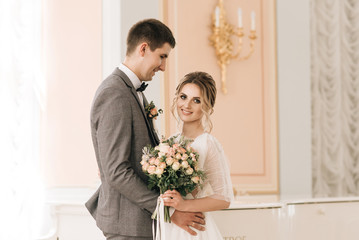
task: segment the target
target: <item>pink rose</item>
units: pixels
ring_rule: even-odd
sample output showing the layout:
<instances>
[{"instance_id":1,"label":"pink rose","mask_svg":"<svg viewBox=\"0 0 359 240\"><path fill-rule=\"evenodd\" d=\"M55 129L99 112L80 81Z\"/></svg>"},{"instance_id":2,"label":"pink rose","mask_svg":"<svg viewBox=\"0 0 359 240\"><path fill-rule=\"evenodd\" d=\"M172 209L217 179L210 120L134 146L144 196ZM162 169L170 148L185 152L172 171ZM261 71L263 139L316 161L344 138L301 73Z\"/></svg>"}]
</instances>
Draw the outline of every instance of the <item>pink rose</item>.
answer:
<instances>
[{"instance_id":1,"label":"pink rose","mask_svg":"<svg viewBox=\"0 0 359 240\"><path fill-rule=\"evenodd\" d=\"M200 178L197 176L193 177L191 179L193 182L197 184L198 183L199 183Z\"/></svg>"},{"instance_id":2,"label":"pink rose","mask_svg":"<svg viewBox=\"0 0 359 240\"><path fill-rule=\"evenodd\" d=\"M157 158L155 160L155 165L158 166L160 165L160 160L161 159Z\"/></svg>"},{"instance_id":3,"label":"pink rose","mask_svg":"<svg viewBox=\"0 0 359 240\"><path fill-rule=\"evenodd\" d=\"M170 147L168 151L167 156L170 156L168 157L175 155L175 149L171 147Z\"/></svg>"},{"instance_id":4,"label":"pink rose","mask_svg":"<svg viewBox=\"0 0 359 240\"><path fill-rule=\"evenodd\" d=\"M150 114L154 116L157 115L157 108L154 108L150 110Z\"/></svg>"},{"instance_id":5,"label":"pink rose","mask_svg":"<svg viewBox=\"0 0 359 240\"><path fill-rule=\"evenodd\" d=\"M165 162L161 162L159 165L159 168L163 168L163 169L167 167L165 166L167 166Z\"/></svg>"},{"instance_id":6,"label":"pink rose","mask_svg":"<svg viewBox=\"0 0 359 240\"><path fill-rule=\"evenodd\" d=\"M154 174L156 170L156 167L153 165L152 165L148 167L147 172L150 174Z\"/></svg>"},{"instance_id":7,"label":"pink rose","mask_svg":"<svg viewBox=\"0 0 359 240\"><path fill-rule=\"evenodd\" d=\"M187 154L183 154L181 159L183 160L187 160L188 159L188 155Z\"/></svg>"},{"instance_id":8,"label":"pink rose","mask_svg":"<svg viewBox=\"0 0 359 240\"><path fill-rule=\"evenodd\" d=\"M166 160L166 162L168 165L172 165L174 161L175 160L171 157L167 157Z\"/></svg>"},{"instance_id":9,"label":"pink rose","mask_svg":"<svg viewBox=\"0 0 359 240\"><path fill-rule=\"evenodd\" d=\"M179 148L179 152L183 153L182 154L186 153L186 149L185 149L181 147Z\"/></svg>"},{"instance_id":10,"label":"pink rose","mask_svg":"<svg viewBox=\"0 0 359 240\"><path fill-rule=\"evenodd\" d=\"M149 163L150 165L154 165L155 164L155 160L157 160L153 157L149 159Z\"/></svg>"},{"instance_id":11,"label":"pink rose","mask_svg":"<svg viewBox=\"0 0 359 240\"><path fill-rule=\"evenodd\" d=\"M142 169L145 173L147 170L150 165L147 163L146 163L142 165Z\"/></svg>"}]
</instances>

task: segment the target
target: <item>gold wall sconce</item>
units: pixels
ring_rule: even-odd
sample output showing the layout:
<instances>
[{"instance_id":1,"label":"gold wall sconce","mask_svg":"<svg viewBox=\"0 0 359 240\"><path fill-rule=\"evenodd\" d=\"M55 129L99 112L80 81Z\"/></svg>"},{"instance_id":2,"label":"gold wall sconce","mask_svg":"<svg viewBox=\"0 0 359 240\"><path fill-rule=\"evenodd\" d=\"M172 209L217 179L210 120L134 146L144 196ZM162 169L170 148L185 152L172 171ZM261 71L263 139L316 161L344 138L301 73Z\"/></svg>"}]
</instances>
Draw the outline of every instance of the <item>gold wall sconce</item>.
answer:
<instances>
[{"instance_id":1,"label":"gold wall sconce","mask_svg":"<svg viewBox=\"0 0 359 240\"><path fill-rule=\"evenodd\" d=\"M246 56L241 56L243 44L243 37L245 36L243 27L242 16L242 10L240 7L238 10L238 27L234 27L228 23L226 17L226 13L223 4L223 0L219 0L219 2L215 8L215 11L212 16L212 34L210 38L210 43L215 49L217 60L217 62L221 69L221 88L223 93L226 94L227 93L226 80L226 69L231 59L237 59L240 61L248 59L254 51L254 42L256 38L255 13L253 10L251 13L251 25L250 32L248 37L250 40L250 47L249 52ZM238 46L237 51L233 54L233 44L231 39L232 35L238 37Z\"/></svg>"}]
</instances>

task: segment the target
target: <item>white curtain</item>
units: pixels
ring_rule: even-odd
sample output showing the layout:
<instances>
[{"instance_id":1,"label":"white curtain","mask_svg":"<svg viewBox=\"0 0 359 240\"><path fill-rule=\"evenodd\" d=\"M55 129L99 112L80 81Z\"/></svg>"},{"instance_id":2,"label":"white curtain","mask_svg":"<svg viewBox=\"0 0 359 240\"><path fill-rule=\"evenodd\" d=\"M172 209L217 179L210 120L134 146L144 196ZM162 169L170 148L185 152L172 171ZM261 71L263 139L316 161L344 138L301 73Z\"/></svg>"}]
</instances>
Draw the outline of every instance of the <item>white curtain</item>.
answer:
<instances>
[{"instance_id":1,"label":"white curtain","mask_svg":"<svg viewBox=\"0 0 359 240\"><path fill-rule=\"evenodd\" d=\"M312 145L313 175L313 195L317 197L338 196L359 196L359 190L359 0L311 0L311 7L312 77Z\"/></svg>"},{"instance_id":2,"label":"white curtain","mask_svg":"<svg viewBox=\"0 0 359 240\"><path fill-rule=\"evenodd\" d=\"M46 230L42 229L44 200L41 176L39 169L39 125L42 101L45 87L41 75L41 0L0 0L0 110L1 114L0 121L0 167L0 197L0 239L9 240L38 239Z\"/></svg>"}]
</instances>

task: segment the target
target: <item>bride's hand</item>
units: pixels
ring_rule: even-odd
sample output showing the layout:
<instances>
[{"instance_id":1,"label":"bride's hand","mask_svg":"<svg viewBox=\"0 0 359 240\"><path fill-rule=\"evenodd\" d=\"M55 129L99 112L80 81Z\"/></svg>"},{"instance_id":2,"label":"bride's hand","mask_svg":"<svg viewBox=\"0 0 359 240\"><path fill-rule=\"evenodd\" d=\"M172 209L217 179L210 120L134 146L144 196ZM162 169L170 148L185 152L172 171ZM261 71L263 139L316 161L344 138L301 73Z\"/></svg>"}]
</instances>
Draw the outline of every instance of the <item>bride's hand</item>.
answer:
<instances>
[{"instance_id":1,"label":"bride's hand","mask_svg":"<svg viewBox=\"0 0 359 240\"><path fill-rule=\"evenodd\" d=\"M186 211L186 200L184 200L179 192L175 190L168 190L161 196L164 201L164 205L167 206L175 208L177 210L182 211Z\"/></svg>"}]
</instances>

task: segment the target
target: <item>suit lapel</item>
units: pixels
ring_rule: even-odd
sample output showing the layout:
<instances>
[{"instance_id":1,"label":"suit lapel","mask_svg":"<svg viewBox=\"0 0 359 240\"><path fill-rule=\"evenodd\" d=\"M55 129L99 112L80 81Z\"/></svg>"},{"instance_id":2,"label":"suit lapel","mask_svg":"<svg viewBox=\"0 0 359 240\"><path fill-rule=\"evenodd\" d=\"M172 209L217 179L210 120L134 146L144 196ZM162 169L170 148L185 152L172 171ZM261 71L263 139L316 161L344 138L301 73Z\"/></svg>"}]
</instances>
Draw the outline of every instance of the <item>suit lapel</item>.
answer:
<instances>
[{"instance_id":1,"label":"suit lapel","mask_svg":"<svg viewBox=\"0 0 359 240\"><path fill-rule=\"evenodd\" d=\"M154 145L158 145L159 142L157 134L154 132L152 122L150 122L145 111L143 106L139 98L138 97L137 92L134 87L127 75L117 68L116 68L113 73L114 74L120 76L120 77L125 83L127 85L133 96L136 100L140 109L141 109L142 113L146 123L148 129L153 141L156 144ZM148 104L146 99L144 95L143 95L145 103L146 104Z\"/></svg>"}]
</instances>

